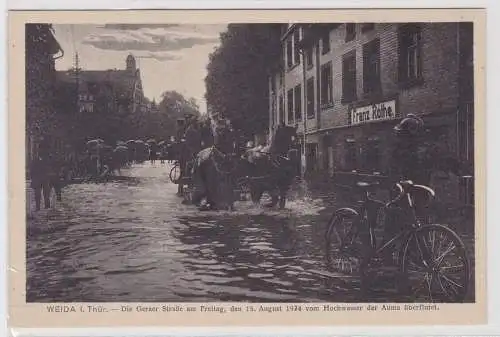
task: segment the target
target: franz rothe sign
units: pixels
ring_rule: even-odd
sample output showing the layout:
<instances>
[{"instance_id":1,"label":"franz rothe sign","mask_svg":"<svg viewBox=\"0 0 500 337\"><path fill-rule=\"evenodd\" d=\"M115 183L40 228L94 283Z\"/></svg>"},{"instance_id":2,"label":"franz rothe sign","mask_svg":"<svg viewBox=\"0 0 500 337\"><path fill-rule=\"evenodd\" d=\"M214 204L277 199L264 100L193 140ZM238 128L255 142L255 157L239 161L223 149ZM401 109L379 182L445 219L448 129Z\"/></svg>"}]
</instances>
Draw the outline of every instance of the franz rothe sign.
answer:
<instances>
[{"instance_id":1,"label":"franz rothe sign","mask_svg":"<svg viewBox=\"0 0 500 337\"><path fill-rule=\"evenodd\" d=\"M349 124L354 125L368 123L387 120L396 119L396 100L387 101L355 108L354 107L349 110Z\"/></svg>"}]
</instances>

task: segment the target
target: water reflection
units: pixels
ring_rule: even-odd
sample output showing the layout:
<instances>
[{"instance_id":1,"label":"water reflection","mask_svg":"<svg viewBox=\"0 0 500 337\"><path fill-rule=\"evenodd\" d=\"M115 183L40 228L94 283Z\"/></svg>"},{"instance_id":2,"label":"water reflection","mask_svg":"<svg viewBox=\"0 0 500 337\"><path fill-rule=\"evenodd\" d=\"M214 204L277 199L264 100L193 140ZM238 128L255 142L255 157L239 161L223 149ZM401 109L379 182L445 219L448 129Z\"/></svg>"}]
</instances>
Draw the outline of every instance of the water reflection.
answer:
<instances>
[{"instance_id":1,"label":"water reflection","mask_svg":"<svg viewBox=\"0 0 500 337\"><path fill-rule=\"evenodd\" d=\"M41 302L96 301L100 302L115 301L163 302L174 301L255 301L262 302L359 301L358 282L353 278L345 275L326 273L324 266L324 231L331 210L318 199L309 198L291 201L284 211L263 209L246 202L237 203L235 212L198 212L195 207L182 204L176 195L176 185L169 183L168 169L146 165L123 171L126 177L103 184L80 184L65 188L63 202L54 210L40 212L28 220L27 271L27 300Z\"/></svg>"}]
</instances>

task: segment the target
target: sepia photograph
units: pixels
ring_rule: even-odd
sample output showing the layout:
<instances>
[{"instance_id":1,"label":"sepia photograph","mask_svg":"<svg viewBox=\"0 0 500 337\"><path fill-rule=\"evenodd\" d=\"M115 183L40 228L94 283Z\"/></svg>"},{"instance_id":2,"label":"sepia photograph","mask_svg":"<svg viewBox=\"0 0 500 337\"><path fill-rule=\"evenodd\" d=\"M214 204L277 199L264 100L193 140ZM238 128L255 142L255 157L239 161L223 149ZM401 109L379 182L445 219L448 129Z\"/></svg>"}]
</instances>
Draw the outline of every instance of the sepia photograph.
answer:
<instances>
[{"instance_id":1,"label":"sepia photograph","mask_svg":"<svg viewBox=\"0 0 500 337\"><path fill-rule=\"evenodd\" d=\"M111 326L344 325L356 320L356 325L471 324L486 322L485 147L484 61L485 11L476 10L359 10L316 10L226 10L10 12L9 65L9 275L11 324L21 327Z\"/></svg>"},{"instance_id":2,"label":"sepia photograph","mask_svg":"<svg viewBox=\"0 0 500 337\"><path fill-rule=\"evenodd\" d=\"M27 23L25 27L26 113L26 302L442 302L474 302L474 89L473 26L472 22L330 23L130 24L104 23L100 25L78 24Z\"/></svg>"}]
</instances>

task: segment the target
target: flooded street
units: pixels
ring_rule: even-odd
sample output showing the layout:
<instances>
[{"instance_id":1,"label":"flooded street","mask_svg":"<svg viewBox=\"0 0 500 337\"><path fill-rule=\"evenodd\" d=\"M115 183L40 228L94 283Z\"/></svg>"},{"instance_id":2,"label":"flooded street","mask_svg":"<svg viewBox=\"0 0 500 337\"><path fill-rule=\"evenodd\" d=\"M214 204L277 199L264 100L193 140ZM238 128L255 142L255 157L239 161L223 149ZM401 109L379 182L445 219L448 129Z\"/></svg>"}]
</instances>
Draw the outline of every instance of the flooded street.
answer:
<instances>
[{"instance_id":1,"label":"flooded street","mask_svg":"<svg viewBox=\"0 0 500 337\"><path fill-rule=\"evenodd\" d=\"M169 169L167 165L144 163L122 171L122 177L104 184L86 183L67 186L63 191L63 201L56 204L56 209L36 212L28 219L27 237L27 301L48 302L94 301L99 302L144 302L197 301L308 302L317 301L360 302L358 281L351 277L325 271L324 230L332 208L326 206L321 199L300 199L289 201L284 211L264 209L247 202L237 202L235 212L213 211L199 212L195 206L181 204L182 199L176 196L177 186L170 182L168 176Z\"/></svg>"}]
</instances>

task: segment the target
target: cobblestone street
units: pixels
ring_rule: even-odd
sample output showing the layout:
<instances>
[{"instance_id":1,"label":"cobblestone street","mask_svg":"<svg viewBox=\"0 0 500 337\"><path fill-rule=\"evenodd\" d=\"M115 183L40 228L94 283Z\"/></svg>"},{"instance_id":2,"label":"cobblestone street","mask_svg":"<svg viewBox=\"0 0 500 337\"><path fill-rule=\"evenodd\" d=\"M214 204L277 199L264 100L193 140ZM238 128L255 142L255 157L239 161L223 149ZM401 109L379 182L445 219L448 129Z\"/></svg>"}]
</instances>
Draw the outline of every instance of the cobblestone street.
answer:
<instances>
[{"instance_id":1,"label":"cobblestone street","mask_svg":"<svg viewBox=\"0 0 500 337\"><path fill-rule=\"evenodd\" d=\"M181 204L181 199L176 196L177 186L171 183L168 178L169 166L146 163L122 170L122 176L103 184L87 183L70 185L63 189L63 200L53 209L34 212L34 203L32 190L28 195L30 209L27 224L27 301L34 301L220 301L293 301L300 302L323 301L360 301L358 282L351 276L326 272L324 253L324 230L329 216L335 207L348 202L339 198L339 193L312 191L309 198L292 198L283 211L265 209L246 202L237 202L235 212L211 211L200 213L195 206ZM465 238L466 243L472 253L473 235L463 230L472 225L461 225L456 227ZM390 286L382 292L374 294L374 301L379 296L397 298Z\"/></svg>"}]
</instances>

